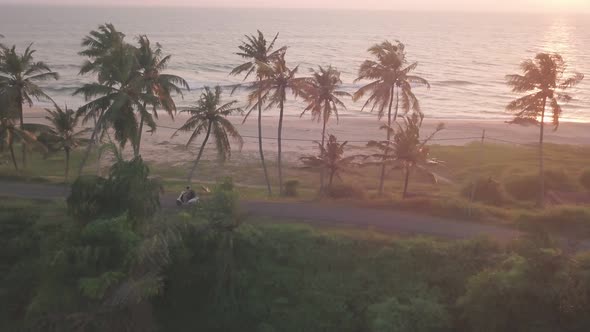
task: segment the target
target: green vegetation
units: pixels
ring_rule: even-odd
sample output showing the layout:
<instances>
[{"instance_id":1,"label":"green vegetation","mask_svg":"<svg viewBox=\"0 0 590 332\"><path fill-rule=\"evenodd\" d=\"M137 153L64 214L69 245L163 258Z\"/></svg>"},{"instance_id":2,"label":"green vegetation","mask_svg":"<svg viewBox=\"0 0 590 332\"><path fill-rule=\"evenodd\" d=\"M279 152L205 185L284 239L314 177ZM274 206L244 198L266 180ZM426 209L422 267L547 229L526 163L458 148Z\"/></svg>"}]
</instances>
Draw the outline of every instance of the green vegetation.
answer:
<instances>
[{"instance_id":1,"label":"green vegetation","mask_svg":"<svg viewBox=\"0 0 590 332\"><path fill-rule=\"evenodd\" d=\"M399 239L371 233L354 233L284 224L246 222L237 209L237 195L230 180L219 184L203 205L173 217L151 217L132 223L125 215L106 218L89 218L83 223L67 217L63 206L15 200L0 202L0 235L4 248L1 262L0 301L10 305L1 314L2 327L12 331L192 331L196 330L217 331L478 331L500 332L517 329L521 331L537 330L575 332L589 330L590 322L585 314L590 302L589 280L590 262L587 254L566 254L544 236L532 236L503 248L485 239L449 242L421 238Z\"/></svg>"}]
</instances>

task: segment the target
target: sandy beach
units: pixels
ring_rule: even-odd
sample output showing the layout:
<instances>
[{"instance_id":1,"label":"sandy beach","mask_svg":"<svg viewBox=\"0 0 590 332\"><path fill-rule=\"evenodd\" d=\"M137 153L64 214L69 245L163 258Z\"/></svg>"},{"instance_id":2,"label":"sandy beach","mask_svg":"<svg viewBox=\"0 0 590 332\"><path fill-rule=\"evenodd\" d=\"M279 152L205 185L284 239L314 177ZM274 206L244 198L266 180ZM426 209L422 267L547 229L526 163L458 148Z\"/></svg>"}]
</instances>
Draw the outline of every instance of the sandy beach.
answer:
<instances>
[{"instance_id":1,"label":"sandy beach","mask_svg":"<svg viewBox=\"0 0 590 332\"><path fill-rule=\"evenodd\" d=\"M463 145L475 141L480 141L484 130L486 143L515 144L533 144L537 142L539 129L533 126L528 127L506 124L503 120L493 121L448 119L448 120L431 119L425 117L421 133L425 137L431 133L439 122L444 122L446 127L431 143L445 145ZM186 115L180 114L173 120L163 114L158 121L159 128L153 133L144 133L141 148L141 152L144 159L151 162L166 164L178 164L194 159L201 142L198 138L190 148L185 146L190 133L180 133L174 137L175 129L184 123ZM313 142L321 138L321 125L307 117L286 116L284 120L283 143L284 159L292 161L297 160L302 155L316 153L317 145ZM368 140L382 140L385 132L379 129L381 122L374 116L364 114L360 116L349 116L341 117L338 123L334 120L329 123L327 133L336 135L340 141L349 141L350 146L361 148ZM545 141L549 143L566 144L590 144L590 123L563 122L555 132L552 126L546 126ZM231 120L244 138L244 144L240 153L237 146L233 154L242 158L258 158L258 145L256 119L254 115L242 124L243 117L232 117ZM269 111L263 118L264 149L271 158L275 154L277 147L277 117ZM31 123L45 123L44 116L45 111L39 108L25 109L25 121ZM205 153L205 158L214 158L214 146L210 145ZM126 150L129 154L132 148L128 146Z\"/></svg>"}]
</instances>

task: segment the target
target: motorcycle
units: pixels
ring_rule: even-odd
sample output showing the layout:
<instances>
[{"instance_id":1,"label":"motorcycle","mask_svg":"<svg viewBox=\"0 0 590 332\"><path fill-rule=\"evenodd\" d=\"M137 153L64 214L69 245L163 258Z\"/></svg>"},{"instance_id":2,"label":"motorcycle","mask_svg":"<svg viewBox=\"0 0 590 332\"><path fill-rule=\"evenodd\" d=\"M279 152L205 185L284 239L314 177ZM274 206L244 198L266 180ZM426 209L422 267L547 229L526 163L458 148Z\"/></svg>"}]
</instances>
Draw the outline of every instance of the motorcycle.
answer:
<instances>
[{"instance_id":1,"label":"motorcycle","mask_svg":"<svg viewBox=\"0 0 590 332\"><path fill-rule=\"evenodd\" d=\"M200 196L192 191L192 195L188 195L190 196L194 196L192 198L188 199L187 198L188 191L184 191L182 192L181 192L176 201L176 205L179 207L186 206L193 206L198 204L200 200ZM206 196L211 193L210 189L208 187L202 186L201 185L200 194L200 195L204 195Z\"/></svg>"},{"instance_id":2,"label":"motorcycle","mask_svg":"<svg viewBox=\"0 0 590 332\"><path fill-rule=\"evenodd\" d=\"M195 195L196 196L190 199L186 199L186 192L182 192L179 196L176 201L176 205L180 207L183 206L192 206L197 205L199 201L199 197Z\"/></svg>"}]
</instances>

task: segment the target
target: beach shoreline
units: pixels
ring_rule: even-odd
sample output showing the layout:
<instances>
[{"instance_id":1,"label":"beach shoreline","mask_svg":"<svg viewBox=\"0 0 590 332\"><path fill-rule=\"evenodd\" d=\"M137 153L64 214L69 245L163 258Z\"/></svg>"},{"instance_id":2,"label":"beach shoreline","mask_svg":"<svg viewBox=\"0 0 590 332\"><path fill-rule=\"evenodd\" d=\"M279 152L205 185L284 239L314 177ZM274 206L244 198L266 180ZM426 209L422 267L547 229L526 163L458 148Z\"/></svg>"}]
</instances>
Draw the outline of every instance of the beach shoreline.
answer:
<instances>
[{"instance_id":1,"label":"beach shoreline","mask_svg":"<svg viewBox=\"0 0 590 332\"><path fill-rule=\"evenodd\" d=\"M484 143L495 143L524 145L528 144L535 145L538 141L539 128L534 126L527 127L505 123L504 120L432 119L425 117L421 135L426 138L441 121L445 124L445 129L438 134L431 144L450 145L464 145L476 141L481 142L483 136ZM174 120L163 114L157 119L158 127L154 133L144 133L142 138L141 153L145 160L158 163L173 161L175 164L193 160L202 140L198 139L189 148L185 146L190 133L179 133L175 136L176 128L181 126L186 118L184 114L177 115ZM310 116L285 116L283 127L283 149L287 160L297 160L301 155L315 154L318 148L315 142L321 139L321 125L316 121L312 121ZM348 117L342 118L337 122L334 117L328 124L327 133L336 135L340 141L348 141L351 146L362 148L369 140L383 140L385 131L378 129L384 121L379 121L376 116ZM547 125L545 136L545 143L564 144L590 145L590 123L572 122L563 122L555 132L551 124ZM255 159L258 155L257 121L253 116L243 123L243 116L233 116L229 119L236 127L245 140L240 154ZM268 113L263 118L263 142L265 151L271 155L277 150L277 124L278 118ZM40 108L24 109L25 123L46 123L44 110ZM239 151L238 147L234 145L234 152ZM209 157L210 151L206 151L205 157ZM129 145L126 150L130 153L131 149Z\"/></svg>"}]
</instances>

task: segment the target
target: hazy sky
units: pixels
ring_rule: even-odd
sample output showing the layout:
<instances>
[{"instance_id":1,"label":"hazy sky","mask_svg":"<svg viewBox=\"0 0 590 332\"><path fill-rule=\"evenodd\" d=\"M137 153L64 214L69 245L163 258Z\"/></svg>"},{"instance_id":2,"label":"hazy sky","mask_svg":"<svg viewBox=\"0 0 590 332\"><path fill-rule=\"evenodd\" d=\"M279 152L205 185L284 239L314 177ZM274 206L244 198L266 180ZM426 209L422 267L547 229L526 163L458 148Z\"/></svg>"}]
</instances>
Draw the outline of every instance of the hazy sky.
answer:
<instances>
[{"instance_id":1,"label":"hazy sky","mask_svg":"<svg viewBox=\"0 0 590 332\"><path fill-rule=\"evenodd\" d=\"M351 9L376 9L423 10L443 10L454 11L458 10L477 11L545 11L556 10L568 12L590 12L590 0L409 0L310 0L0 0L0 4L28 4L105 5L148 5L153 6L166 5L210 7L256 7L279 8L328 8Z\"/></svg>"}]
</instances>

